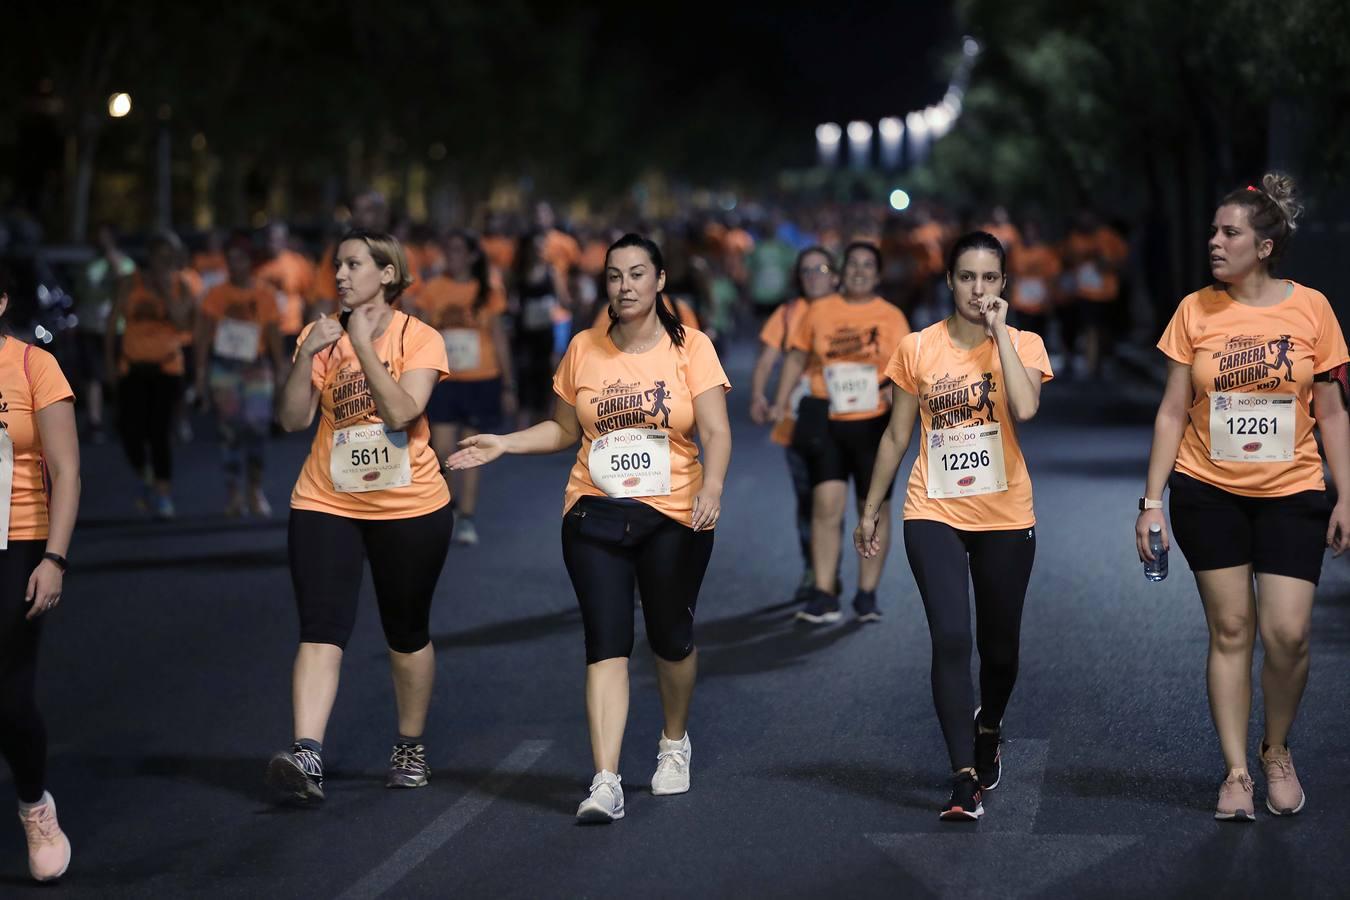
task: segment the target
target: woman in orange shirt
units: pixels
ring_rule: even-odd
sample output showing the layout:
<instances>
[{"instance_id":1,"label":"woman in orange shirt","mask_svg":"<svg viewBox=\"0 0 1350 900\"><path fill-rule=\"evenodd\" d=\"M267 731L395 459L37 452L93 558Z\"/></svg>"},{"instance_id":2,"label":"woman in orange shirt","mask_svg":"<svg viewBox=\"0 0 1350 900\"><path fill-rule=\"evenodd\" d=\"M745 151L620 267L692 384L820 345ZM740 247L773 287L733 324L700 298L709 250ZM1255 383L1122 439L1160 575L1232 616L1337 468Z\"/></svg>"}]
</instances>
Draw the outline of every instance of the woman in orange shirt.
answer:
<instances>
[{"instance_id":1,"label":"woman in orange shirt","mask_svg":"<svg viewBox=\"0 0 1350 900\"><path fill-rule=\"evenodd\" d=\"M789 336L789 355L782 368L772 418L781 420L804 372L810 378L810 397L801 401L793 441L805 459L812 488L812 555L816 589L796 617L814 624L836 622L842 617L838 596L842 586L835 581L841 553L841 535L850 477L859 507L868 493L877 444L885 428L892 395L882 373L887 359L910 329L903 312L876 294L882 266L879 249L872 243L855 242L844 249L843 293L814 300ZM876 594L885 563L884 552L861 565L853 607L860 623L881 620ZM888 499L892 488L889 480L884 488Z\"/></svg>"},{"instance_id":2,"label":"woman in orange shirt","mask_svg":"<svg viewBox=\"0 0 1350 900\"><path fill-rule=\"evenodd\" d=\"M555 353L564 322L570 324L570 309L565 280L544 255L549 233L534 230L520 238L515 256L511 288L513 292L515 316L515 360L518 370L519 426L523 428L544 419L553 403L550 382L557 357Z\"/></svg>"},{"instance_id":3,"label":"woman in orange shirt","mask_svg":"<svg viewBox=\"0 0 1350 900\"><path fill-rule=\"evenodd\" d=\"M426 410L432 427L432 446L440 460L454 451L460 438L500 428L503 415L515 415L515 389L510 350L503 319L507 309L505 294L490 273L487 260L476 237L465 231L453 231L447 236L444 247L445 273L428 281L416 300L420 317L440 332L447 350L450 376L434 389ZM476 545L479 539L474 521L480 474L475 468L450 476L458 516L453 539L456 544Z\"/></svg>"},{"instance_id":4,"label":"woman in orange shirt","mask_svg":"<svg viewBox=\"0 0 1350 900\"><path fill-rule=\"evenodd\" d=\"M634 586L640 588L647 635L654 655L664 717L652 794L676 794L688 791L691 747L686 728L697 665L693 637L694 611L711 552L732 445L724 393L731 388L709 338L680 324L668 306L658 301L665 282L664 262L654 241L628 233L608 249L605 280L615 323L607 332L587 328L572 340L553 380L558 399L553 419L510 435L481 435L465 439L447 463L453 470L486 464L506 453L553 454L582 442L566 488L562 534L563 556L581 607L587 656L586 696L595 774L588 797L577 809L579 821L609 823L624 816L619 759L629 703L628 665L634 634ZM695 433L704 448L701 463Z\"/></svg>"},{"instance_id":5,"label":"woman in orange shirt","mask_svg":"<svg viewBox=\"0 0 1350 900\"><path fill-rule=\"evenodd\" d=\"M1052 308L1055 292L1062 269L1062 262L1056 249L1042 240L1039 223L1033 220L1025 222L1021 242L1007 250L1012 292L1010 302L1017 328L1046 337L1049 313Z\"/></svg>"},{"instance_id":6,"label":"woman in orange shirt","mask_svg":"<svg viewBox=\"0 0 1350 900\"><path fill-rule=\"evenodd\" d=\"M1031 482L1017 436L1017 423L1032 419L1038 410L1042 383L1053 377L1041 337L1007 326L1005 249L993 234L973 231L955 242L946 267L956 309L948 318L904 339L885 370L896 387L896 402L877 453L872 483L855 532L855 545L865 560L884 551L885 485L893 478L909 446L917 413L920 424L920 451L909 477L903 516L906 552L924 605L932 644L931 678L934 701L953 772L952 794L939 815L946 821L975 820L983 815L982 791L998 787L1002 774L1000 752L1002 720L1017 676L1021 616L1035 552L1035 521ZM972 643L968 584L973 582L980 661L980 704L977 709L970 677Z\"/></svg>"},{"instance_id":7,"label":"woman in orange shirt","mask_svg":"<svg viewBox=\"0 0 1350 900\"><path fill-rule=\"evenodd\" d=\"M396 789L426 786L429 774L423 740L436 666L428 629L431 603L448 550L453 523L449 492L430 442L430 428L424 411L434 386L448 374L445 343L434 329L394 307L411 279L401 246L389 234L349 231L338 245L336 264L341 317L322 317L302 331L295 359L278 404L278 421L289 432L308 428L318 414L318 429L292 494L288 541L292 577L300 619L300 644L293 669L294 742L289 751L276 754L269 763L268 779L280 801L304 803L323 800L322 744L337 690L343 651L355 624L364 560L368 559L394 676L399 727L385 785Z\"/></svg>"},{"instance_id":8,"label":"woman in orange shirt","mask_svg":"<svg viewBox=\"0 0 1350 900\"><path fill-rule=\"evenodd\" d=\"M72 849L58 822L54 800L46 790L47 733L36 703L36 666L43 621L61 600L68 549L77 515L80 490L79 451L72 391L56 360L44 350L0 332L0 512L0 750L11 771L19 802L19 816L27 836L30 874L38 881L52 881L66 872ZM8 276L0 270L0 318L8 308Z\"/></svg>"},{"instance_id":9,"label":"woman in orange shirt","mask_svg":"<svg viewBox=\"0 0 1350 900\"><path fill-rule=\"evenodd\" d=\"M210 289L198 317L196 340L196 393L214 406L223 452L227 497L225 515L240 516L246 508L254 515L268 517L272 512L262 487L266 443L271 429L275 383L279 373L285 371L274 291L260 286L254 278L252 242L247 234L237 234L230 240L226 250L228 280ZM240 489L247 471L247 498Z\"/></svg>"},{"instance_id":10,"label":"woman in orange shirt","mask_svg":"<svg viewBox=\"0 0 1350 900\"><path fill-rule=\"evenodd\" d=\"M1300 210L1289 177L1269 173L1256 185L1229 193L1215 212L1208 246L1214 284L1183 299L1157 346L1169 359L1168 378L1156 420L1145 491L1135 529L1140 558L1150 562L1149 529L1159 528L1164 548L1168 543L1162 496L1170 487L1172 529L1196 579L1209 626L1208 683L1211 710L1227 768L1214 816L1223 821L1250 821L1254 816L1254 787L1247 764L1247 734L1252 702L1251 666L1258 629L1264 649L1262 673L1266 725L1259 755L1266 781L1266 807L1275 816L1301 811L1306 799L1293 767L1287 741L1308 676L1311 613L1326 546L1340 553L1350 545L1350 421L1332 372L1350 359L1337 317L1322 293L1272 275L1272 267L1286 247ZM1317 426L1340 498L1330 507L1313 426Z\"/></svg>"},{"instance_id":11,"label":"woman in orange shirt","mask_svg":"<svg viewBox=\"0 0 1350 900\"><path fill-rule=\"evenodd\" d=\"M114 314L109 316L105 342L109 371L119 371L117 398L124 451L138 479L144 479L139 503L161 519L173 519L171 433L185 370L182 334L191 329L195 307L193 296L177 270L182 246L171 231L153 237L148 244L148 268L123 281ZM117 327L120 320L125 322L119 357Z\"/></svg>"},{"instance_id":12,"label":"woman in orange shirt","mask_svg":"<svg viewBox=\"0 0 1350 900\"><path fill-rule=\"evenodd\" d=\"M761 350L752 374L750 414L755 425L771 423L771 405L766 395L770 375L779 358L788 351L788 338L812 301L834 294L838 290L839 278L832 256L822 246L811 246L798 253L795 270L798 290L797 298L782 304L769 315L760 333ZM815 587L811 548L812 489L806 460L791 443L799 402L809 391L809 381L804 378L798 382L797 397L790 398L783 418L772 428L771 441L784 447L796 499L797 529L804 571L793 601L805 605Z\"/></svg>"}]
</instances>

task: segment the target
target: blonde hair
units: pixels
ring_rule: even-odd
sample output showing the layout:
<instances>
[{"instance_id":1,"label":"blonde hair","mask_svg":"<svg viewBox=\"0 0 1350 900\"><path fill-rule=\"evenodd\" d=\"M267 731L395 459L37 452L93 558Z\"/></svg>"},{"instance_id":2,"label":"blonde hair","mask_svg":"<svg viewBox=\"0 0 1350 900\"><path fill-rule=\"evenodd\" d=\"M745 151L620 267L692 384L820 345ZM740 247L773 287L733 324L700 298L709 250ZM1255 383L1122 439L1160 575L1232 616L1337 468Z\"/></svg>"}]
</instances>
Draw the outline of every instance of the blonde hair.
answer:
<instances>
[{"instance_id":1,"label":"blonde hair","mask_svg":"<svg viewBox=\"0 0 1350 900\"><path fill-rule=\"evenodd\" d=\"M1297 220L1304 210L1296 195L1294 179L1287 174L1271 172L1263 176L1259 187L1251 185L1231 191L1221 202L1220 206L1235 205L1247 210L1249 223L1256 235L1258 243L1267 239L1272 241L1272 250L1265 262L1269 268L1279 259L1297 228Z\"/></svg>"},{"instance_id":2,"label":"blonde hair","mask_svg":"<svg viewBox=\"0 0 1350 900\"><path fill-rule=\"evenodd\" d=\"M338 246L348 241L360 241L366 245L373 261L381 270L392 265L394 269L395 279L393 283L383 286L384 298L390 304L396 303L407 288L411 286L415 281L408 264L406 254L399 241L391 234L360 229L352 229L345 233L338 242Z\"/></svg>"}]
</instances>

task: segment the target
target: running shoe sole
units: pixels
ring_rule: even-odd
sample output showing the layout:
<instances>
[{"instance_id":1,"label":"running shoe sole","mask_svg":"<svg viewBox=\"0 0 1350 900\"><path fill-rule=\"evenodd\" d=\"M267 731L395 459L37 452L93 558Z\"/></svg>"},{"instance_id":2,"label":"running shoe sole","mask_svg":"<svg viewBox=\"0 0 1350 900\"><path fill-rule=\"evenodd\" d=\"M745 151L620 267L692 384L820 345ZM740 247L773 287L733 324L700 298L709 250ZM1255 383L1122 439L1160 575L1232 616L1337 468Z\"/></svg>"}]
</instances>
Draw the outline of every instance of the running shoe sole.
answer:
<instances>
[{"instance_id":1,"label":"running shoe sole","mask_svg":"<svg viewBox=\"0 0 1350 900\"><path fill-rule=\"evenodd\" d=\"M325 796L322 786L312 781L292 754L283 752L273 756L269 763L267 771L267 783L274 793L278 802L299 805L307 805L323 801Z\"/></svg>"},{"instance_id":2,"label":"running shoe sole","mask_svg":"<svg viewBox=\"0 0 1350 900\"><path fill-rule=\"evenodd\" d=\"M429 782L427 775L418 775L395 771L391 771L388 775L386 782L386 788L409 789L414 789L427 786Z\"/></svg>"},{"instance_id":3,"label":"running shoe sole","mask_svg":"<svg viewBox=\"0 0 1350 900\"><path fill-rule=\"evenodd\" d=\"M1214 817L1218 821L1247 823L1254 822L1255 818L1244 811L1238 811L1227 813L1216 810Z\"/></svg>"},{"instance_id":4,"label":"running shoe sole","mask_svg":"<svg viewBox=\"0 0 1350 900\"><path fill-rule=\"evenodd\" d=\"M953 807L943 810L940 814L941 821L976 821L985 814L983 808L982 804L977 804L973 812L967 811L961 807Z\"/></svg>"},{"instance_id":5,"label":"running shoe sole","mask_svg":"<svg viewBox=\"0 0 1350 900\"><path fill-rule=\"evenodd\" d=\"M869 612L857 615L857 621L861 623L878 622L882 621L882 614L879 612Z\"/></svg>"},{"instance_id":6,"label":"running shoe sole","mask_svg":"<svg viewBox=\"0 0 1350 900\"><path fill-rule=\"evenodd\" d=\"M579 824L609 824L623 818L626 813L621 809L616 813L611 813L599 804L592 805L588 802L578 809L576 817Z\"/></svg>"},{"instance_id":7,"label":"running shoe sole","mask_svg":"<svg viewBox=\"0 0 1350 900\"><path fill-rule=\"evenodd\" d=\"M73 855L73 851L67 836L67 852L66 857L61 869L53 875L44 878L40 878L35 875L32 876L35 881L42 884L51 884L60 880L67 872ZM30 868L30 875L32 874Z\"/></svg>"},{"instance_id":8,"label":"running shoe sole","mask_svg":"<svg viewBox=\"0 0 1350 900\"><path fill-rule=\"evenodd\" d=\"M1268 810L1272 815L1279 816L1290 816L1295 815L1302 811L1306 803L1306 792L1301 797L1298 806L1292 809L1280 810L1271 805L1269 798L1266 799L1266 805Z\"/></svg>"},{"instance_id":9,"label":"running shoe sole","mask_svg":"<svg viewBox=\"0 0 1350 900\"><path fill-rule=\"evenodd\" d=\"M689 785L685 785L684 787L676 789L658 789L654 787L650 790L653 796L669 796L683 794L689 791Z\"/></svg>"},{"instance_id":10,"label":"running shoe sole","mask_svg":"<svg viewBox=\"0 0 1350 900\"><path fill-rule=\"evenodd\" d=\"M838 611L828 612L817 616L803 611L796 612L796 619L815 624L833 623L842 620L842 612Z\"/></svg>"}]
</instances>

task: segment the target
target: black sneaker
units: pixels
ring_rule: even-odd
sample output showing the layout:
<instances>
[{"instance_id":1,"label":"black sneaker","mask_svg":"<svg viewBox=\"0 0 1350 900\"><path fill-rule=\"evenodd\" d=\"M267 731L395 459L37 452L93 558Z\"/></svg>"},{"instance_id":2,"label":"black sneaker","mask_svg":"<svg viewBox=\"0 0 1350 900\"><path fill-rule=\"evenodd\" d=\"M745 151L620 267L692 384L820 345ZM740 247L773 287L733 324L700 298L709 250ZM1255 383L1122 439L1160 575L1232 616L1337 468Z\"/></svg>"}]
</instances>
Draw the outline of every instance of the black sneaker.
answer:
<instances>
[{"instance_id":1,"label":"black sneaker","mask_svg":"<svg viewBox=\"0 0 1350 900\"><path fill-rule=\"evenodd\" d=\"M979 718L981 709L977 709L975 715L975 766L979 783L983 791L992 790L998 786L1001 780L1001 725L991 734L981 730Z\"/></svg>"},{"instance_id":2,"label":"black sneaker","mask_svg":"<svg viewBox=\"0 0 1350 900\"><path fill-rule=\"evenodd\" d=\"M415 788L427 786L430 773L426 760L425 747L421 744L413 744L400 742L395 744L391 755L386 787L393 788Z\"/></svg>"},{"instance_id":3,"label":"black sneaker","mask_svg":"<svg viewBox=\"0 0 1350 900\"><path fill-rule=\"evenodd\" d=\"M881 621L882 615L877 604L876 591L859 591L854 595L853 606L858 621L864 623Z\"/></svg>"},{"instance_id":4,"label":"black sneaker","mask_svg":"<svg viewBox=\"0 0 1350 900\"><path fill-rule=\"evenodd\" d=\"M320 753L295 743L289 751L275 754L270 760L267 771L267 782L279 803L308 804L324 801L325 797L323 786L323 765Z\"/></svg>"},{"instance_id":5,"label":"black sneaker","mask_svg":"<svg viewBox=\"0 0 1350 900\"><path fill-rule=\"evenodd\" d=\"M814 624L831 623L839 621L842 615L837 597L822 591L814 590L804 609L796 612L796 618Z\"/></svg>"},{"instance_id":6,"label":"black sneaker","mask_svg":"<svg viewBox=\"0 0 1350 900\"><path fill-rule=\"evenodd\" d=\"M977 821L984 813L981 801L982 793L975 777L965 771L955 777L951 796L940 813L940 819L946 821Z\"/></svg>"}]
</instances>

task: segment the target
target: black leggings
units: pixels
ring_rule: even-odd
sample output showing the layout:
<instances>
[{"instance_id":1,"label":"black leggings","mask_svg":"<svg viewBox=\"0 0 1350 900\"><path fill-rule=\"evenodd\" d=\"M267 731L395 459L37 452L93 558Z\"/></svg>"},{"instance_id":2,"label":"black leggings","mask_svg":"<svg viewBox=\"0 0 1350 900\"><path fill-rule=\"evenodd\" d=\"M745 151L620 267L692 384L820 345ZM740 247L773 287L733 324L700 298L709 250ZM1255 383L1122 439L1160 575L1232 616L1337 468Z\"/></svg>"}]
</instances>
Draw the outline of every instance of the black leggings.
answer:
<instances>
[{"instance_id":1,"label":"black leggings","mask_svg":"<svg viewBox=\"0 0 1350 900\"><path fill-rule=\"evenodd\" d=\"M934 702L954 771L974 766L975 702L970 676L972 644L968 584L974 582L977 642L980 658L980 698L982 723L991 728L1000 724L1017 678L1021 615L1035 555L1035 528L995 531L963 531L936 521L906 520L903 525L906 553L925 607L932 643L931 681Z\"/></svg>"},{"instance_id":2,"label":"black leggings","mask_svg":"<svg viewBox=\"0 0 1350 900\"><path fill-rule=\"evenodd\" d=\"M448 552L454 517L449 504L425 516L393 520L363 520L292 508L289 523L289 559L301 625L300 642L332 644L344 649L354 628L364 562L368 555L382 626L390 649L404 654L422 650L430 642L429 619L433 595Z\"/></svg>"},{"instance_id":3,"label":"black leggings","mask_svg":"<svg viewBox=\"0 0 1350 900\"><path fill-rule=\"evenodd\" d=\"M657 657L675 663L688 657L693 650L693 620L699 592L713 550L714 531L694 531L641 502L582 497L564 517L562 532L563 557L582 612L588 665L607 659L631 657L634 638L634 584L640 590L649 646Z\"/></svg>"},{"instance_id":4,"label":"black leggings","mask_svg":"<svg viewBox=\"0 0 1350 900\"><path fill-rule=\"evenodd\" d=\"M809 570L813 564L811 552L811 537L813 494L809 468L805 458L796 450L790 446L786 448L786 458L792 481L796 505L796 521L799 544L805 566Z\"/></svg>"},{"instance_id":5,"label":"black leggings","mask_svg":"<svg viewBox=\"0 0 1350 900\"><path fill-rule=\"evenodd\" d=\"M19 800L26 803L35 803L43 797L46 776L47 734L35 700L36 663L43 616L29 621L25 617L31 608L26 599L27 582L45 552L46 540L9 541L8 549L0 551L0 751L11 769Z\"/></svg>"},{"instance_id":6,"label":"black leggings","mask_svg":"<svg viewBox=\"0 0 1350 900\"><path fill-rule=\"evenodd\" d=\"M181 385L180 377L165 374L156 366L135 366L120 380L117 398L123 448L128 460L138 476L144 471L147 460L147 443L149 448L148 458L156 481L169 481L172 475L171 431Z\"/></svg>"}]
</instances>

